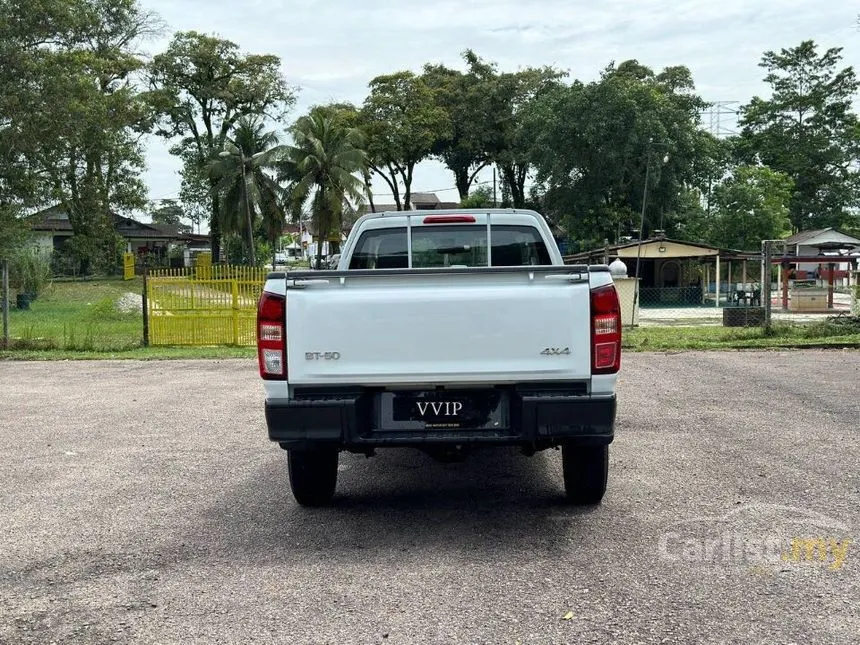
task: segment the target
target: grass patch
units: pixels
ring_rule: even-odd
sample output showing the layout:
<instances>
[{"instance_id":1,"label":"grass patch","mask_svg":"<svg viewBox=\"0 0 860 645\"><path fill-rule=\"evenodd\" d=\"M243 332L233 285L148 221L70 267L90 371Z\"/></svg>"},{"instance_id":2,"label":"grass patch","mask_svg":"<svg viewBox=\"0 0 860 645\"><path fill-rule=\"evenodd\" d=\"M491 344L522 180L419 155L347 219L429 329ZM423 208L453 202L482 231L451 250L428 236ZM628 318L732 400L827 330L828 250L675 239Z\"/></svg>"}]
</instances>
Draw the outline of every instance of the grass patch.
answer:
<instances>
[{"instance_id":1,"label":"grass patch","mask_svg":"<svg viewBox=\"0 0 860 645\"><path fill-rule=\"evenodd\" d=\"M142 313L138 311L124 312L117 309L116 303L125 293L141 294L141 279L127 281L108 280L73 282L53 282L31 305L29 310L10 309L10 343L12 349L25 350L55 350L89 352L125 351L142 347Z\"/></svg>"},{"instance_id":2,"label":"grass patch","mask_svg":"<svg viewBox=\"0 0 860 645\"><path fill-rule=\"evenodd\" d=\"M88 351L23 349L15 350L0 350L0 360L24 360L28 361L51 360L115 360L122 359L145 360L198 359L222 359L253 358L257 355L254 347L138 347L132 349L117 351Z\"/></svg>"},{"instance_id":3,"label":"grass patch","mask_svg":"<svg viewBox=\"0 0 860 645\"><path fill-rule=\"evenodd\" d=\"M140 360L253 358L257 351L252 347L213 346L199 347L142 347L143 328L142 311L122 311L117 305L121 300L132 306L136 299L125 295L130 293L136 296L142 292L142 280L137 278L129 281L116 280L55 281L31 305L30 310L10 309L10 348L0 350L0 360L60 360L135 359Z\"/></svg>"},{"instance_id":4,"label":"grass patch","mask_svg":"<svg viewBox=\"0 0 860 645\"><path fill-rule=\"evenodd\" d=\"M809 347L843 347L860 348L860 320L847 318L843 320L830 320L804 325L776 324L768 331L761 328L687 327L643 327L624 330L622 345L625 350L636 351L697 350L720 349L755 349Z\"/></svg>"}]
</instances>

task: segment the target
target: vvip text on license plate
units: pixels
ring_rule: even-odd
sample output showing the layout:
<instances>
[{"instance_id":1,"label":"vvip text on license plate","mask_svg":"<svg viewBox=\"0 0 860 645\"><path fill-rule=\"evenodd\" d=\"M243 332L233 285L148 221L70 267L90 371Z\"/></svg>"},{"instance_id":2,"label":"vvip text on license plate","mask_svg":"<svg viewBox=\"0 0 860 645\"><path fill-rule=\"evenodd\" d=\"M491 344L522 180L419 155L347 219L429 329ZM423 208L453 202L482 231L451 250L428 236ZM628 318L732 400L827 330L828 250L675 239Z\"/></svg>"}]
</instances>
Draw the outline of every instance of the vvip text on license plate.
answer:
<instances>
[{"instance_id":1,"label":"vvip text on license plate","mask_svg":"<svg viewBox=\"0 0 860 645\"><path fill-rule=\"evenodd\" d=\"M462 428L485 429L503 427L507 425L507 397L502 390L441 390L431 391L386 392L381 395L382 428L394 429L451 429Z\"/></svg>"}]
</instances>

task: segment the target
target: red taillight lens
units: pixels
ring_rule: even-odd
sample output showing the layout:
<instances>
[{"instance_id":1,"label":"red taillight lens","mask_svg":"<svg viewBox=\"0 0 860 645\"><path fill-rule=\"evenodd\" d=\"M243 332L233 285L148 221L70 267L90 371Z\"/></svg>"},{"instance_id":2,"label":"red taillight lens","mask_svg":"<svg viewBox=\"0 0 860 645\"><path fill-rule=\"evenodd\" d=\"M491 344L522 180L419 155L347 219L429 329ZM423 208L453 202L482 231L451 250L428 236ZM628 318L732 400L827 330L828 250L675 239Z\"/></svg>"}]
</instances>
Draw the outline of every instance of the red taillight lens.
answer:
<instances>
[{"instance_id":1,"label":"red taillight lens","mask_svg":"<svg viewBox=\"0 0 860 645\"><path fill-rule=\"evenodd\" d=\"M285 328L286 300L284 296L263 291L258 303L257 322L257 338L259 370L262 378L268 380L285 380L287 376L286 357L286 333Z\"/></svg>"},{"instance_id":2,"label":"red taillight lens","mask_svg":"<svg viewBox=\"0 0 860 645\"><path fill-rule=\"evenodd\" d=\"M462 223L475 223L476 221L475 217L471 215L434 215L430 216L426 216L423 220L423 224L439 224Z\"/></svg>"},{"instance_id":3,"label":"red taillight lens","mask_svg":"<svg viewBox=\"0 0 860 645\"><path fill-rule=\"evenodd\" d=\"M620 304L615 286L611 284L596 288L591 291L591 327L592 349L592 374L610 374L618 372L620 368L621 342L621 327Z\"/></svg>"}]
</instances>

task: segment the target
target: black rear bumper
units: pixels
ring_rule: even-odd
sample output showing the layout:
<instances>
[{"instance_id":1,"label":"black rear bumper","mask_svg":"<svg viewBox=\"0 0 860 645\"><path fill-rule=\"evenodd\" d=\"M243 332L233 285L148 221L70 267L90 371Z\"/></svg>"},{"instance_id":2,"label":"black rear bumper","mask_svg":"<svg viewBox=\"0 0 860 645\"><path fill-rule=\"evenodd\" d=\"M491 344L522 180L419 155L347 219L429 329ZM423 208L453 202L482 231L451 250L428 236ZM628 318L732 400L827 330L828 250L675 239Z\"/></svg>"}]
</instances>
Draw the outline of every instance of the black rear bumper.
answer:
<instances>
[{"instance_id":1,"label":"black rear bumper","mask_svg":"<svg viewBox=\"0 0 860 645\"><path fill-rule=\"evenodd\" d=\"M307 393L293 400L266 400L265 411L269 438L286 448L312 444L328 443L349 450L366 450L374 447L397 446L419 446L429 444L462 444L521 445L541 449L564 443L587 445L605 445L613 442L616 411L616 395L592 396L582 392L553 388L543 391L532 386L527 389L513 388L508 392L509 408L509 428L473 429L390 430L381 428L374 402L378 392L357 390Z\"/></svg>"}]
</instances>

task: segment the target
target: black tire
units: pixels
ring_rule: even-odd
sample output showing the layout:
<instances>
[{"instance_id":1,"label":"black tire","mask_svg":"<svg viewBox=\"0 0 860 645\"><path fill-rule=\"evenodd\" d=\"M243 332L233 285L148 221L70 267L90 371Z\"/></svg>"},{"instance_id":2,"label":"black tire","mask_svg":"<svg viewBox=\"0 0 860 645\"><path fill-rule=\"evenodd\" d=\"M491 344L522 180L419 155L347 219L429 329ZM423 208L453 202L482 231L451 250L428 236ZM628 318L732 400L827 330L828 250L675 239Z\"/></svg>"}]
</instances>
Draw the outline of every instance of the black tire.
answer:
<instances>
[{"instance_id":1,"label":"black tire","mask_svg":"<svg viewBox=\"0 0 860 645\"><path fill-rule=\"evenodd\" d=\"M575 504L586 505L600 504L607 488L609 445L597 446L562 445L562 460L565 491L567 501Z\"/></svg>"},{"instance_id":2,"label":"black tire","mask_svg":"<svg viewBox=\"0 0 860 645\"><path fill-rule=\"evenodd\" d=\"M313 507L326 505L330 502L336 489L339 451L332 449L322 449L304 450L290 449L288 453L288 465L290 486L294 497L300 505Z\"/></svg>"}]
</instances>

